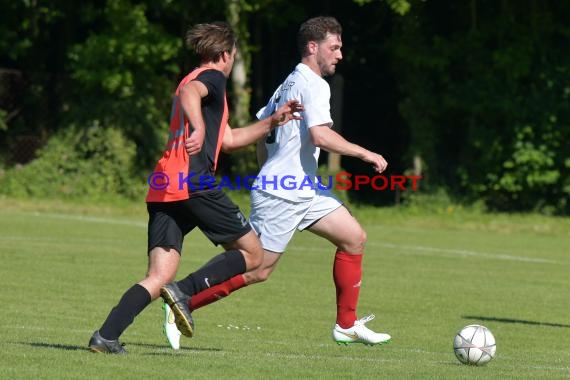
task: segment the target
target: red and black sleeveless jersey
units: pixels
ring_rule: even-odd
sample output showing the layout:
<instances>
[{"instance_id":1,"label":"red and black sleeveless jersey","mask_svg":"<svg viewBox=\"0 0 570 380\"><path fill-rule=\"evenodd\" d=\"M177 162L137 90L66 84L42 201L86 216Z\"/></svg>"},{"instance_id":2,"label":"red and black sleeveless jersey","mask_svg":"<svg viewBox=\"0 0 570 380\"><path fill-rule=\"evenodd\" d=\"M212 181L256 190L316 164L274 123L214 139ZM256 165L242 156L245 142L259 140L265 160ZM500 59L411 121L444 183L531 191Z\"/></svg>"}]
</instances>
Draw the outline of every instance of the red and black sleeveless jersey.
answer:
<instances>
[{"instance_id":1,"label":"red and black sleeveless jersey","mask_svg":"<svg viewBox=\"0 0 570 380\"><path fill-rule=\"evenodd\" d=\"M149 190L146 198L146 202L168 202L188 199L193 191L199 191L201 183L205 177L213 177L222 143L225 130L228 120L228 109L226 97L226 78L221 71L205 68L198 68L186 76L179 84L173 99L170 121L169 137L164 151L149 179ZM203 83L208 89L208 95L201 101L201 109L206 128L204 144L200 153L189 157L185 150L184 142L191 132L192 128L181 107L179 96L181 88L192 80L197 80Z\"/></svg>"}]
</instances>

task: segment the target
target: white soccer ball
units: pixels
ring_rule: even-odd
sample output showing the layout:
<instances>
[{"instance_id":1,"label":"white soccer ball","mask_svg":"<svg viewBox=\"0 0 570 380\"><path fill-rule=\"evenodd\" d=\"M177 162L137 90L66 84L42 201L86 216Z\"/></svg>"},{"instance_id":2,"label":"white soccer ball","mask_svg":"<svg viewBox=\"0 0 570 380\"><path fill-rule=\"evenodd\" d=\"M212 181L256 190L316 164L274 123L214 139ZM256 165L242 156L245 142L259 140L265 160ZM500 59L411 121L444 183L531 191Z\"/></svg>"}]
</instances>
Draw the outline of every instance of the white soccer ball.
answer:
<instances>
[{"instance_id":1,"label":"white soccer ball","mask_svg":"<svg viewBox=\"0 0 570 380\"><path fill-rule=\"evenodd\" d=\"M454 338L454 351L457 358L461 363L471 365L484 365L494 358L496 351L496 343L495 338L489 329L481 325L468 325L461 329Z\"/></svg>"}]
</instances>

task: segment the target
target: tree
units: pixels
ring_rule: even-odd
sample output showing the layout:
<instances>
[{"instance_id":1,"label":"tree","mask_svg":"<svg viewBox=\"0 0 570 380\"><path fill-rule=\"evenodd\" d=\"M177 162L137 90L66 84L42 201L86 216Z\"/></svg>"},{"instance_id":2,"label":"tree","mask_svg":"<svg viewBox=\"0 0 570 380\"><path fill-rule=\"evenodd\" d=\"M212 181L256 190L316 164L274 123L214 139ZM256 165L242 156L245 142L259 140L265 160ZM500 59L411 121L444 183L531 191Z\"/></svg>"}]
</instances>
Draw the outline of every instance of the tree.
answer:
<instances>
[{"instance_id":1,"label":"tree","mask_svg":"<svg viewBox=\"0 0 570 380\"><path fill-rule=\"evenodd\" d=\"M483 199L490 208L502 210L539 210L547 212L568 212L569 194L563 173L567 171L566 159L570 154L568 144L559 144L570 137L568 92L565 85L570 79L570 54L563 48L570 36L564 21L570 10L569 3L528 1L529 7L521 7L518 2L509 1L497 2L471 1L450 6L431 1L413 8L409 18L399 19L391 45L392 67L399 79L400 109L410 131L409 156L420 155L427 164L428 177L432 185L446 187L455 193L475 199Z\"/></svg>"},{"instance_id":2,"label":"tree","mask_svg":"<svg viewBox=\"0 0 570 380\"><path fill-rule=\"evenodd\" d=\"M137 146L141 168L145 168L153 162L162 146L168 129L168 120L164 112L170 108L173 82L180 70L177 61L182 45L181 39L169 34L159 25L150 22L146 14L146 6L142 4L134 5L128 0L108 0L103 10L93 10L92 18L99 19L99 31L90 35L85 41L72 47L69 54L69 69L74 86L71 90L68 118L80 124L92 120L99 120L102 126L112 126L124 131L127 137L133 140Z\"/></svg>"}]
</instances>

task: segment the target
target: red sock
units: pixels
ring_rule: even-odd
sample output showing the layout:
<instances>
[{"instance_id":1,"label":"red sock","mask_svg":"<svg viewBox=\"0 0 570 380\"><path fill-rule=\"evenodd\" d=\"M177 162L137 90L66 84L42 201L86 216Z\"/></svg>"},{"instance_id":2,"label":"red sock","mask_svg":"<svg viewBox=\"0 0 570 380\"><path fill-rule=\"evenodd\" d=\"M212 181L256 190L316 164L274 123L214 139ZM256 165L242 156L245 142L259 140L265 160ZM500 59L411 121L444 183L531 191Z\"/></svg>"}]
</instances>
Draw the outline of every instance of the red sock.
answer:
<instances>
[{"instance_id":1,"label":"red sock","mask_svg":"<svg viewBox=\"0 0 570 380\"><path fill-rule=\"evenodd\" d=\"M244 275L239 274L226 281L204 290L201 292L192 296L189 305L190 310L192 311L202 307L219 300L227 296L231 293L247 285L243 276Z\"/></svg>"},{"instance_id":2,"label":"red sock","mask_svg":"<svg viewBox=\"0 0 570 380\"><path fill-rule=\"evenodd\" d=\"M362 254L350 254L337 250L335 257L333 268L333 277L336 289L337 311L337 319L336 323L343 328L348 328L353 326L357 318L356 313L356 308L358 301L362 275Z\"/></svg>"}]
</instances>

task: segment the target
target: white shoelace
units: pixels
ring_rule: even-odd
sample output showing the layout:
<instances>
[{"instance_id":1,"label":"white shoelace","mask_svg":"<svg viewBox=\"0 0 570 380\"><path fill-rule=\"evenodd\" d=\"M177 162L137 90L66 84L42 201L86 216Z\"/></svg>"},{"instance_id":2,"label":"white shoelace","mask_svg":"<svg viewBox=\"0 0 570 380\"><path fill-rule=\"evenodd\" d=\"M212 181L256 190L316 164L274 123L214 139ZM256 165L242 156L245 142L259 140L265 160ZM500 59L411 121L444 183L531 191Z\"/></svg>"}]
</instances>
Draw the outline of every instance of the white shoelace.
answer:
<instances>
[{"instance_id":1,"label":"white shoelace","mask_svg":"<svg viewBox=\"0 0 570 380\"><path fill-rule=\"evenodd\" d=\"M355 320L355 325L363 325L368 322L374 319L375 317L374 313L360 319L356 321Z\"/></svg>"}]
</instances>

